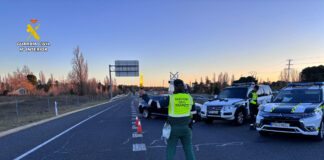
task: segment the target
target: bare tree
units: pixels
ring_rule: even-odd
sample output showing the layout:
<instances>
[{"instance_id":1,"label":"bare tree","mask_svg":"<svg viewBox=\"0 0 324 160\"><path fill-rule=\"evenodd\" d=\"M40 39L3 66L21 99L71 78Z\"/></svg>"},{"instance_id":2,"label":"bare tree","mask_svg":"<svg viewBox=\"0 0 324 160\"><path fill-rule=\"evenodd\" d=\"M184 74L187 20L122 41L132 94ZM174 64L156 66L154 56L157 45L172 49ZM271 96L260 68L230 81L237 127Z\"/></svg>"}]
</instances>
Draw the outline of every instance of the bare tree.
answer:
<instances>
[{"instance_id":1,"label":"bare tree","mask_svg":"<svg viewBox=\"0 0 324 160\"><path fill-rule=\"evenodd\" d=\"M50 75L51 86L53 89L55 81L53 74Z\"/></svg>"},{"instance_id":2,"label":"bare tree","mask_svg":"<svg viewBox=\"0 0 324 160\"><path fill-rule=\"evenodd\" d=\"M290 73L291 77L290 75L291 79L291 82L299 82L300 80L300 72L299 72L295 69L291 69Z\"/></svg>"},{"instance_id":3,"label":"bare tree","mask_svg":"<svg viewBox=\"0 0 324 160\"><path fill-rule=\"evenodd\" d=\"M27 79L27 75L31 73L28 67L27 66L23 66L25 67L20 71L19 67L12 75L8 73L8 77L7 82L9 85L8 84L8 89L12 91L20 88L24 88L28 90L29 91L33 90L35 88Z\"/></svg>"},{"instance_id":4,"label":"bare tree","mask_svg":"<svg viewBox=\"0 0 324 160\"><path fill-rule=\"evenodd\" d=\"M108 76L105 76L104 80L105 92L106 93L108 93L109 87L108 87L110 83Z\"/></svg>"},{"instance_id":5,"label":"bare tree","mask_svg":"<svg viewBox=\"0 0 324 160\"><path fill-rule=\"evenodd\" d=\"M97 82L95 78L93 78L89 80L88 83L88 94L92 95L96 95L97 91Z\"/></svg>"},{"instance_id":6,"label":"bare tree","mask_svg":"<svg viewBox=\"0 0 324 160\"><path fill-rule=\"evenodd\" d=\"M205 79L206 82L205 83L208 88L210 84L210 82L209 77L207 75Z\"/></svg>"},{"instance_id":7,"label":"bare tree","mask_svg":"<svg viewBox=\"0 0 324 160\"><path fill-rule=\"evenodd\" d=\"M280 79L282 81L283 81L287 82L288 80L288 73L286 69L284 69L284 70L280 72L279 80Z\"/></svg>"},{"instance_id":8,"label":"bare tree","mask_svg":"<svg viewBox=\"0 0 324 160\"><path fill-rule=\"evenodd\" d=\"M233 73L232 75L231 81L231 85L235 80L235 77Z\"/></svg>"},{"instance_id":9,"label":"bare tree","mask_svg":"<svg viewBox=\"0 0 324 160\"><path fill-rule=\"evenodd\" d=\"M4 90L9 90L10 86L8 77L6 75L3 79L3 84L4 84L2 88Z\"/></svg>"},{"instance_id":10,"label":"bare tree","mask_svg":"<svg viewBox=\"0 0 324 160\"><path fill-rule=\"evenodd\" d=\"M74 51L74 56L72 60L72 70L69 74L69 76L68 76L72 83L77 86L77 90L80 95L84 95L85 93L88 77L88 65L83 56L80 52L79 46L77 46L77 47Z\"/></svg>"},{"instance_id":11,"label":"bare tree","mask_svg":"<svg viewBox=\"0 0 324 160\"><path fill-rule=\"evenodd\" d=\"M300 80L300 72L295 69L290 69L290 77L288 77L288 71L289 70L285 69L281 71L280 74L279 78L281 81L290 82L299 82Z\"/></svg>"},{"instance_id":12,"label":"bare tree","mask_svg":"<svg viewBox=\"0 0 324 160\"><path fill-rule=\"evenodd\" d=\"M258 81L260 84L264 83L263 79L260 77L259 76Z\"/></svg>"},{"instance_id":13,"label":"bare tree","mask_svg":"<svg viewBox=\"0 0 324 160\"><path fill-rule=\"evenodd\" d=\"M221 72L218 76L218 82L221 84L223 84L224 80L223 82L223 73Z\"/></svg>"},{"instance_id":14,"label":"bare tree","mask_svg":"<svg viewBox=\"0 0 324 160\"><path fill-rule=\"evenodd\" d=\"M39 74L39 80L40 80L42 85L44 85L46 83L46 79L44 74L43 71L40 71Z\"/></svg>"},{"instance_id":15,"label":"bare tree","mask_svg":"<svg viewBox=\"0 0 324 160\"><path fill-rule=\"evenodd\" d=\"M32 73L28 67L28 66L25 65L22 70L23 71L21 71L24 76L26 76L30 74L32 74Z\"/></svg>"},{"instance_id":16,"label":"bare tree","mask_svg":"<svg viewBox=\"0 0 324 160\"><path fill-rule=\"evenodd\" d=\"M226 71L223 75L223 84L228 85L229 79L229 77L227 72Z\"/></svg>"}]
</instances>

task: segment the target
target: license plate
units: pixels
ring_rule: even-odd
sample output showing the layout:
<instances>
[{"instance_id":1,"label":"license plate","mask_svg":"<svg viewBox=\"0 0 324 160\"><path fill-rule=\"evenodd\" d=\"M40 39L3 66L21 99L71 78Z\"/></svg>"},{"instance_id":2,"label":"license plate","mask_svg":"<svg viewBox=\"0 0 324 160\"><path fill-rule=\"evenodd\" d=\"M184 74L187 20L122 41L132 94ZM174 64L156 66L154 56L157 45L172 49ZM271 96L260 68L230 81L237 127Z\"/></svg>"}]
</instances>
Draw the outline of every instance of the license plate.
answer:
<instances>
[{"instance_id":1,"label":"license plate","mask_svg":"<svg viewBox=\"0 0 324 160\"><path fill-rule=\"evenodd\" d=\"M271 126L274 127L290 127L290 124L288 123L271 123Z\"/></svg>"},{"instance_id":2,"label":"license plate","mask_svg":"<svg viewBox=\"0 0 324 160\"><path fill-rule=\"evenodd\" d=\"M219 114L219 111L209 111L209 114Z\"/></svg>"}]
</instances>

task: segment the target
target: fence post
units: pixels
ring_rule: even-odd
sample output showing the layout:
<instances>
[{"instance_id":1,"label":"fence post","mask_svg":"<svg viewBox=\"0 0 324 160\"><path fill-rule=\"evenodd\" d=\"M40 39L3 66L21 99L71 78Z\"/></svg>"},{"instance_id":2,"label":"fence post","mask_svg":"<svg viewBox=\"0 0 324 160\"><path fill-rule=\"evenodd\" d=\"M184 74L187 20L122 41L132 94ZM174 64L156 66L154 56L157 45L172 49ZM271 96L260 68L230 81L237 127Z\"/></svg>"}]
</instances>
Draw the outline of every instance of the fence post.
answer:
<instances>
[{"instance_id":1,"label":"fence post","mask_svg":"<svg viewBox=\"0 0 324 160\"><path fill-rule=\"evenodd\" d=\"M16 98L16 114L17 118L19 118L18 107L18 102Z\"/></svg>"},{"instance_id":2,"label":"fence post","mask_svg":"<svg viewBox=\"0 0 324 160\"><path fill-rule=\"evenodd\" d=\"M55 106L55 111L57 117L58 115L57 102L56 101L54 102Z\"/></svg>"},{"instance_id":3,"label":"fence post","mask_svg":"<svg viewBox=\"0 0 324 160\"><path fill-rule=\"evenodd\" d=\"M48 112L50 112L50 108L49 97L48 100Z\"/></svg>"}]
</instances>

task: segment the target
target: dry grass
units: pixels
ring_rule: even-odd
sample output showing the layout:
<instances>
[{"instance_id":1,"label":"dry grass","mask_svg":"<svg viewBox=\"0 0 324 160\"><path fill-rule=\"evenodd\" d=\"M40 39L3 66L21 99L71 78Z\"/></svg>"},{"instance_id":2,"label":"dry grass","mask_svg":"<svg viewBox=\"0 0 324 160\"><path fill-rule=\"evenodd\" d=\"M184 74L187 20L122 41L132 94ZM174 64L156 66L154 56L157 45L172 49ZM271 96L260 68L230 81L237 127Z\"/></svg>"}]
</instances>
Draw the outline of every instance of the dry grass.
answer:
<instances>
[{"instance_id":1,"label":"dry grass","mask_svg":"<svg viewBox=\"0 0 324 160\"><path fill-rule=\"evenodd\" d=\"M23 97L0 97L0 131L3 131L37 121L55 116L54 105L54 101L57 101L58 105L58 110L59 114L67 113L68 112L79 109L102 103L108 101L108 98L102 97L81 97L73 96L45 97L35 97L25 96ZM18 118L16 111L16 100L18 103Z\"/></svg>"}]
</instances>

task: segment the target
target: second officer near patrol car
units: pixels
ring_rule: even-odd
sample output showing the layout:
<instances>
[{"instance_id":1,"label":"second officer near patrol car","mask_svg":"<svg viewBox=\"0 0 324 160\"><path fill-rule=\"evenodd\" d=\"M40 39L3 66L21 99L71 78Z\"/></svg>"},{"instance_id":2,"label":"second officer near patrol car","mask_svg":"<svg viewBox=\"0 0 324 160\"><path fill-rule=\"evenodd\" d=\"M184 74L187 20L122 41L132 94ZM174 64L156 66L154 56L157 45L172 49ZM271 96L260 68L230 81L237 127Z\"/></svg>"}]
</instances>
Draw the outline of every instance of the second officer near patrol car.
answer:
<instances>
[{"instance_id":1,"label":"second officer near patrol car","mask_svg":"<svg viewBox=\"0 0 324 160\"><path fill-rule=\"evenodd\" d=\"M174 92L168 96L168 98L159 101L155 101L149 98L149 97L146 93L145 95L143 90L140 90L140 95L144 101L145 101L152 107L160 108L163 107L168 107L168 121L171 126L171 133L169 138L167 141L167 160L173 160L175 156L176 151L176 147L179 139L181 140L185 154L187 160L195 160L192 144L192 114L195 114L195 110L193 100L190 94L185 93L185 85L181 79L177 79L173 81L174 87Z\"/></svg>"},{"instance_id":2,"label":"second officer near patrol car","mask_svg":"<svg viewBox=\"0 0 324 160\"><path fill-rule=\"evenodd\" d=\"M257 93L259 89L259 86L257 85L255 85L253 89L249 94L248 96L250 100L250 112L252 124L251 122L250 127L252 129L256 128L255 127L256 116L258 113L258 106L259 108L258 99L258 95Z\"/></svg>"}]
</instances>

